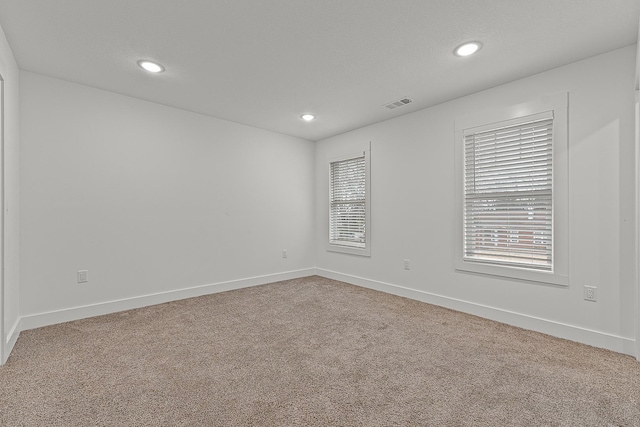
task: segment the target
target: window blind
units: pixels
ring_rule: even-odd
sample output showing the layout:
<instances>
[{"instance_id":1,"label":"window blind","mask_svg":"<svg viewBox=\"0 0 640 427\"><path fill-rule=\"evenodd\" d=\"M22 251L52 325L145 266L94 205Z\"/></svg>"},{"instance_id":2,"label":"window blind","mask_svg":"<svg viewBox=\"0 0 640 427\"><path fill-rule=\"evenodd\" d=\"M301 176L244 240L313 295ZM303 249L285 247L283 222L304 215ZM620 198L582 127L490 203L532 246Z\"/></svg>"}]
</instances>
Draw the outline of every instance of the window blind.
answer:
<instances>
[{"instance_id":1,"label":"window blind","mask_svg":"<svg viewBox=\"0 0 640 427\"><path fill-rule=\"evenodd\" d=\"M464 249L463 260L468 261L504 265L549 271L553 270L553 188L552 184L553 122L553 111L464 131Z\"/></svg>"},{"instance_id":2,"label":"window blind","mask_svg":"<svg viewBox=\"0 0 640 427\"><path fill-rule=\"evenodd\" d=\"M365 159L364 152L362 156L330 163L330 214L329 239L331 244L360 248L364 248L366 243L366 232L365 227L366 217L365 200L366 182Z\"/></svg>"}]
</instances>

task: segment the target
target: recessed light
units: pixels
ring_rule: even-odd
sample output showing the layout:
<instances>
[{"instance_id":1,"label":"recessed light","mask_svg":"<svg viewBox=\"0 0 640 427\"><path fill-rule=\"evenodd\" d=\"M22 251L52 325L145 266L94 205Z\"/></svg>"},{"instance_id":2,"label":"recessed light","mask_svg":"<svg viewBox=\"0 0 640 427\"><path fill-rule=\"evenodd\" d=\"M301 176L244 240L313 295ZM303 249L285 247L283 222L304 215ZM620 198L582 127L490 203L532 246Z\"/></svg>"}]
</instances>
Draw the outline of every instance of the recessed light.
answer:
<instances>
[{"instance_id":1,"label":"recessed light","mask_svg":"<svg viewBox=\"0 0 640 427\"><path fill-rule=\"evenodd\" d=\"M307 121L311 121L315 119L316 117L315 115L311 114L304 114L300 116L303 120Z\"/></svg>"},{"instance_id":2,"label":"recessed light","mask_svg":"<svg viewBox=\"0 0 640 427\"><path fill-rule=\"evenodd\" d=\"M459 46L453 51L456 56L465 57L471 55L477 52L482 46L481 42L474 41L472 42L467 42Z\"/></svg>"},{"instance_id":3,"label":"recessed light","mask_svg":"<svg viewBox=\"0 0 640 427\"><path fill-rule=\"evenodd\" d=\"M147 71L154 73L159 73L163 71L164 71L164 67L161 65L155 62L147 60L140 60L137 62L139 66Z\"/></svg>"}]
</instances>

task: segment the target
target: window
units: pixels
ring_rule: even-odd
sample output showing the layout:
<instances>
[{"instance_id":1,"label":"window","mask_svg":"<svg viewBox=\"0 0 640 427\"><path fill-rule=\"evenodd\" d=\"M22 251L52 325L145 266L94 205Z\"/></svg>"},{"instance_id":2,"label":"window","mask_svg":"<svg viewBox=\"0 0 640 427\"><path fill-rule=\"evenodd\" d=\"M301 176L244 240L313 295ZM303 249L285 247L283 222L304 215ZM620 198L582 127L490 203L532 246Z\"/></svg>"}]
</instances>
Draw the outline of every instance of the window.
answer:
<instances>
[{"instance_id":1,"label":"window","mask_svg":"<svg viewBox=\"0 0 640 427\"><path fill-rule=\"evenodd\" d=\"M457 126L457 168L460 176L459 193L460 199L456 269L566 285L566 174L566 93L562 104L560 95L553 102L524 104L513 109L514 114L502 113L503 120L482 122L479 118L461 121L466 125ZM493 120L501 115L493 114Z\"/></svg>"},{"instance_id":2,"label":"window","mask_svg":"<svg viewBox=\"0 0 640 427\"><path fill-rule=\"evenodd\" d=\"M370 251L368 222L369 214L369 156L367 150L359 153L330 160L329 166L330 181L329 190L329 231L328 250L361 255L369 255Z\"/></svg>"}]
</instances>

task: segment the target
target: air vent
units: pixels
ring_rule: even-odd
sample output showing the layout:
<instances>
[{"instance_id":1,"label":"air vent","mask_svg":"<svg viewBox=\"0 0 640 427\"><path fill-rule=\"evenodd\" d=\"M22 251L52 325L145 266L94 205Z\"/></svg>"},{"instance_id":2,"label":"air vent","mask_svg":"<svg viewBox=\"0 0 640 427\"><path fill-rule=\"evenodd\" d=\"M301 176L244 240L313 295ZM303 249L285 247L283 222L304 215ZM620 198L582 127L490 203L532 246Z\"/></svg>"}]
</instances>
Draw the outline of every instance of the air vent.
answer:
<instances>
[{"instance_id":1,"label":"air vent","mask_svg":"<svg viewBox=\"0 0 640 427\"><path fill-rule=\"evenodd\" d=\"M407 97L403 97L403 98L393 101L383 105L383 107L385 107L389 109L394 109L400 107L401 107L410 103L414 101L412 99Z\"/></svg>"}]
</instances>

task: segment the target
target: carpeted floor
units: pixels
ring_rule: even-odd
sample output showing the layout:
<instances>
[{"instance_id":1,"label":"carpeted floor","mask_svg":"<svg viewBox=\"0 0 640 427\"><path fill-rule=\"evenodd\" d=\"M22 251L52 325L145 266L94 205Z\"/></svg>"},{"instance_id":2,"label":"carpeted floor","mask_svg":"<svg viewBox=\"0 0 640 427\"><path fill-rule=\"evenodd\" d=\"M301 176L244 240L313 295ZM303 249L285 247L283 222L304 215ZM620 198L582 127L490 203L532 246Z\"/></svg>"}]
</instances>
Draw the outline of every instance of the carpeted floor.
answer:
<instances>
[{"instance_id":1,"label":"carpeted floor","mask_svg":"<svg viewBox=\"0 0 640 427\"><path fill-rule=\"evenodd\" d=\"M555 338L430 305L317 277L310 277L180 301L22 332L8 363L0 369L0 426L500 426L640 426L640 363L627 356Z\"/></svg>"}]
</instances>

